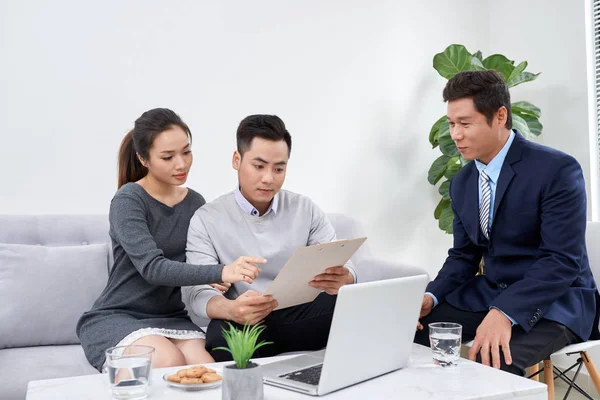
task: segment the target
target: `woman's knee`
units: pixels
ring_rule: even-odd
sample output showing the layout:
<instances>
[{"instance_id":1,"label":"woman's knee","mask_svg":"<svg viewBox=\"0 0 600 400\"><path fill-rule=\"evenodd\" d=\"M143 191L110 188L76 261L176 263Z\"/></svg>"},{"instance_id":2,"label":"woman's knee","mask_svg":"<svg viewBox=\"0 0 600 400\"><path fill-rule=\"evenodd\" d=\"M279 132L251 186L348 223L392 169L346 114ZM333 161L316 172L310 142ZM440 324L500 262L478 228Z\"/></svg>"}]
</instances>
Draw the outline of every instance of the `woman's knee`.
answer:
<instances>
[{"instance_id":1,"label":"woman's knee","mask_svg":"<svg viewBox=\"0 0 600 400\"><path fill-rule=\"evenodd\" d=\"M186 360L182 352L168 339L162 336L156 335L150 335L152 336L147 336L136 341L132 344L146 345L154 347L155 350L152 362L153 368L161 368L186 365Z\"/></svg>"},{"instance_id":2,"label":"woman's knee","mask_svg":"<svg viewBox=\"0 0 600 400\"><path fill-rule=\"evenodd\" d=\"M205 339L199 339L177 340L173 339L175 346L181 351L184 356L186 360L187 364L196 364L211 363L215 361L208 352L205 348Z\"/></svg>"},{"instance_id":3,"label":"woman's knee","mask_svg":"<svg viewBox=\"0 0 600 400\"><path fill-rule=\"evenodd\" d=\"M169 348L165 348L160 350L155 353L155 360L153 360L153 368L162 368L187 365L186 359L183 354L179 349L174 346Z\"/></svg>"}]
</instances>

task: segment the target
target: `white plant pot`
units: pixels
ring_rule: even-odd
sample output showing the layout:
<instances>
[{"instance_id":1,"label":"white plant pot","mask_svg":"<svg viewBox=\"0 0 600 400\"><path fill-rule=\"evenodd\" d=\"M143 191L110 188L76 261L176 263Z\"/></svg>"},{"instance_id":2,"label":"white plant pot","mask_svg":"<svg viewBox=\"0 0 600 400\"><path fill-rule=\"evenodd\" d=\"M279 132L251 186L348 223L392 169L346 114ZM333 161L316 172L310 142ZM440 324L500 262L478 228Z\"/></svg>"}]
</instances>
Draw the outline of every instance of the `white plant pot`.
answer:
<instances>
[{"instance_id":1,"label":"white plant pot","mask_svg":"<svg viewBox=\"0 0 600 400\"><path fill-rule=\"evenodd\" d=\"M263 400L264 396L263 389L263 379L262 372L259 365L250 361L245 369L239 369L233 364L226 366L223 370L222 400Z\"/></svg>"}]
</instances>

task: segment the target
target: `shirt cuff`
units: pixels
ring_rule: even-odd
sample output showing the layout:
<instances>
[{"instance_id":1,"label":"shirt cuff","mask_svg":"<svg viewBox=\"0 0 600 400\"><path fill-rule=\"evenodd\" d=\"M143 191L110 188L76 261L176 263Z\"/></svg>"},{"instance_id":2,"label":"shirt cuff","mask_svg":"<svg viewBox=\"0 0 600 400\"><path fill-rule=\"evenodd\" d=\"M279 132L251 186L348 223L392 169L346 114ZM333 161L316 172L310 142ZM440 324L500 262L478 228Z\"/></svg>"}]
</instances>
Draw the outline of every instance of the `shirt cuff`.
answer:
<instances>
[{"instance_id":1,"label":"shirt cuff","mask_svg":"<svg viewBox=\"0 0 600 400\"><path fill-rule=\"evenodd\" d=\"M210 299L217 296L223 296L221 293L211 287L204 289L204 288L197 293L195 295L191 300L190 305L191 308L194 313L199 316L206 319L211 319L207 313L207 305Z\"/></svg>"},{"instance_id":2,"label":"shirt cuff","mask_svg":"<svg viewBox=\"0 0 600 400\"><path fill-rule=\"evenodd\" d=\"M357 278L357 276L355 270L351 267L347 266L347 267L349 270L349 271L353 277L354 283L358 283Z\"/></svg>"},{"instance_id":3,"label":"shirt cuff","mask_svg":"<svg viewBox=\"0 0 600 400\"><path fill-rule=\"evenodd\" d=\"M434 294L430 292L425 292L425 295L428 295L433 299L434 305L433 307L435 307L439 304L438 300Z\"/></svg>"},{"instance_id":4,"label":"shirt cuff","mask_svg":"<svg viewBox=\"0 0 600 400\"><path fill-rule=\"evenodd\" d=\"M492 306L488 309L492 309L493 308L498 310L499 311L506 317L511 321L512 326L518 325L518 323L516 321L501 310L499 308Z\"/></svg>"}]
</instances>

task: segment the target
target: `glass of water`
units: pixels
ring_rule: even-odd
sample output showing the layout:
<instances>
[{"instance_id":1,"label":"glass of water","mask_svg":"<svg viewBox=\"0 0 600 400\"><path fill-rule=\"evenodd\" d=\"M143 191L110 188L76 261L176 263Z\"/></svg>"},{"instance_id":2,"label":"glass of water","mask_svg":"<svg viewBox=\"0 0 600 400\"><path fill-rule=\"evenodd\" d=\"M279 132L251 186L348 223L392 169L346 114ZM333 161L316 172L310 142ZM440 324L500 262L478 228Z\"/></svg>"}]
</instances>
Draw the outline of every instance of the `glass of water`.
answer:
<instances>
[{"instance_id":1,"label":"glass of water","mask_svg":"<svg viewBox=\"0 0 600 400\"><path fill-rule=\"evenodd\" d=\"M441 367L456 366L460 357L460 351L462 332L462 327L460 324L447 322L438 322L429 324L429 330L430 346L432 350L434 363L443 366Z\"/></svg>"},{"instance_id":2,"label":"glass of water","mask_svg":"<svg viewBox=\"0 0 600 400\"><path fill-rule=\"evenodd\" d=\"M152 346L134 345L127 346L113 347L106 350L106 358L110 390L113 399L124 400L137 400L146 399L148 395L148 386L151 368L152 358L155 350Z\"/></svg>"}]
</instances>

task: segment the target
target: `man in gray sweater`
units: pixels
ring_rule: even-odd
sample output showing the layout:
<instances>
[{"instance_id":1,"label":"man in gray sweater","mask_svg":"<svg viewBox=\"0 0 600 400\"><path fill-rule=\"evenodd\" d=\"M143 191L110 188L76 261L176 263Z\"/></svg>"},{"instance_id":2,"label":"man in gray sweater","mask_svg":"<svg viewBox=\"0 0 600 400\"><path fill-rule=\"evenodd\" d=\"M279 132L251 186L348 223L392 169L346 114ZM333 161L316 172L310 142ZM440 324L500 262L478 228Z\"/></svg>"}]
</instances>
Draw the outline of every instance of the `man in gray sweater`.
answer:
<instances>
[{"instance_id":1,"label":"man in gray sweater","mask_svg":"<svg viewBox=\"0 0 600 400\"><path fill-rule=\"evenodd\" d=\"M183 288L183 293L194 314L211 319L206 336L206 348L217 361L231 360L230 354L213 348L226 345L221 330L227 327L227 321L239 326L245 323L256 324L262 321L267 326L262 337L274 343L259 350L254 357L272 356L286 351L317 350L326 346L337 293L341 286L356 282L356 274L349 263L344 266L332 267L309 282L296 282L300 285L306 284L324 291L313 302L274 311L278 303L270 296L262 294L277 275L293 252L299 247L336 240L336 234L325 214L307 197L281 189L285 179L288 160L291 152L291 137L280 117L270 115L252 115L242 120L237 131L237 147L232 160L233 168L238 171L238 188L199 208L192 218L189 227L186 253L188 262L198 265L229 264L241 255L254 255L268 260L259 266L263 272L251 283L241 282L231 285L202 285Z\"/></svg>"}]
</instances>

